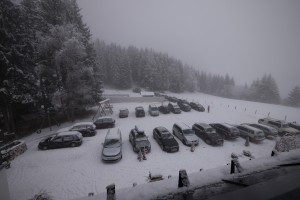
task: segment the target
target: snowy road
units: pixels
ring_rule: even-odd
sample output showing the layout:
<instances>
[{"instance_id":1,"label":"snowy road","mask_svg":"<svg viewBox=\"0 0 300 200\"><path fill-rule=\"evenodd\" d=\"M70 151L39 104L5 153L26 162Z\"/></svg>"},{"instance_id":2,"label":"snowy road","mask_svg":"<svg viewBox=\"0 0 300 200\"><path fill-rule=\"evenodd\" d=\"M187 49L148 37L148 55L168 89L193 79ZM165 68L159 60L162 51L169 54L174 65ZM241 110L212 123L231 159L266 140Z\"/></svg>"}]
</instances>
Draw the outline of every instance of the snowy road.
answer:
<instances>
[{"instance_id":1,"label":"snowy road","mask_svg":"<svg viewBox=\"0 0 300 200\"><path fill-rule=\"evenodd\" d=\"M6 171L10 189L11 199L16 200L28 199L41 191L46 191L56 199L72 199L85 196L90 192L94 192L96 194L104 192L107 185L115 183L117 189L127 187L132 187L133 183L141 184L146 183L146 177L150 171L160 173L167 178L168 175L177 176L180 169L186 169L188 173L199 171L201 169L209 169L224 165L230 162L230 157L231 153L242 154L242 150L249 150L256 158L261 157L269 156L275 144L274 140L265 140L259 144L251 143L249 147L244 147L245 140L241 138L233 141L225 141L224 145L215 147L209 146L201 140L199 145L193 153L179 141L180 149L178 153L164 153L153 139L152 134L153 127L164 126L170 130L175 122L184 122L191 126L196 122L225 122L237 124L247 122L256 122L261 117L266 117L270 111L271 117L282 119L286 118L290 121L300 121L300 109L290 108L289 107L243 101L233 100L201 94L183 94L175 96L191 100L197 100L205 106L210 105L211 109L210 113L203 113L192 110L191 112L179 114L180 115L170 114L165 115L161 114L157 117L151 117L146 111L146 117L136 119L134 113L134 108L140 104L147 110L149 103L123 103L113 104L113 108L114 112L113 116L116 120L116 126L121 130L123 139L123 156L122 160L116 163L103 163L101 160L102 143L107 132L107 129L97 130L97 135L89 138L85 138L82 146L74 148L70 148L41 151L37 149L38 142L46 135L53 134L55 130L50 132L47 128L39 135L35 134L23 139L27 142L28 149L25 153L15 159L12 163L12 167ZM128 139L129 132L135 125L137 125L144 130L149 137L152 147L151 151L146 161L139 162L136 155L133 151ZM127 107L130 112L129 117L122 119L118 118L118 110L122 107ZM249 159L243 155L239 160L244 160ZM65 123L62 128L70 125L70 123ZM85 120L90 121L92 117Z\"/></svg>"}]
</instances>

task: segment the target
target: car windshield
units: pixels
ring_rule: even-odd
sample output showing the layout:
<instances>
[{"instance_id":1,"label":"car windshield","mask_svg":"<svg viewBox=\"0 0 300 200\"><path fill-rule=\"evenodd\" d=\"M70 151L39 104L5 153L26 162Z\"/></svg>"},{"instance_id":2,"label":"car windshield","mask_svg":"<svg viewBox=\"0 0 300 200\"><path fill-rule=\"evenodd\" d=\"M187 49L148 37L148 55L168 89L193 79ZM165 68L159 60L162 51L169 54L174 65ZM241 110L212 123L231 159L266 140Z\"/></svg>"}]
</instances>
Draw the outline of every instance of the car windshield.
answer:
<instances>
[{"instance_id":1,"label":"car windshield","mask_svg":"<svg viewBox=\"0 0 300 200\"><path fill-rule=\"evenodd\" d=\"M194 134L194 131L191 129L185 129L184 131L183 129L183 134L186 135Z\"/></svg>"},{"instance_id":2,"label":"car windshield","mask_svg":"<svg viewBox=\"0 0 300 200\"><path fill-rule=\"evenodd\" d=\"M158 111L157 107L152 107L151 110L154 111Z\"/></svg>"},{"instance_id":3,"label":"car windshield","mask_svg":"<svg viewBox=\"0 0 300 200\"><path fill-rule=\"evenodd\" d=\"M149 144L147 140L136 140L137 145L140 146L145 147L143 146L148 146L148 144Z\"/></svg>"},{"instance_id":4,"label":"car windshield","mask_svg":"<svg viewBox=\"0 0 300 200\"><path fill-rule=\"evenodd\" d=\"M162 137L164 139L171 139L174 137L168 132L163 132Z\"/></svg>"},{"instance_id":5,"label":"car windshield","mask_svg":"<svg viewBox=\"0 0 300 200\"><path fill-rule=\"evenodd\" d=\"M207 133L211 134L216 133L215 129L211 128L207 128L206 131Z\"/></svg>"},{"instance_id":6,"label":"car windshield","mask_svg":"<svg viewBox=\"0 0 300 200\"><path fill-rule=\"evenodd\" d=\"M238 132L238 129L236 128L231 128L230 130L233 132Z\"/></svg>"},{"instance_id":7,"label":"car windshield","mask_svg":"<svg viewBox=\"0 0 300 200\"><path fill-rule=\"evenodd\" d=\"M108 148L120 147L118 146L120 146L120 142L119 139L107 139L105 142L104 146Z\"/></svg>"},{"instance_id":8,"label":"car windshield","mask_svg":"<svg viewBox=\"0 0 300 200\"><path fill-rule=\"evenodd\" d=\"M282 124L282 128L289 128L289 125L287 124Z\"/></svg>"},{"instance_id":9,"label":"car windshield","mask_svg":"<svg viewBox=\"0 0 300 200\"><path fill-rule=\"evenodd\" d=\"M146 136L142 136L140 137L136 137L136 141L147 141L147 137Z\"/></svg>"}]
</instances>

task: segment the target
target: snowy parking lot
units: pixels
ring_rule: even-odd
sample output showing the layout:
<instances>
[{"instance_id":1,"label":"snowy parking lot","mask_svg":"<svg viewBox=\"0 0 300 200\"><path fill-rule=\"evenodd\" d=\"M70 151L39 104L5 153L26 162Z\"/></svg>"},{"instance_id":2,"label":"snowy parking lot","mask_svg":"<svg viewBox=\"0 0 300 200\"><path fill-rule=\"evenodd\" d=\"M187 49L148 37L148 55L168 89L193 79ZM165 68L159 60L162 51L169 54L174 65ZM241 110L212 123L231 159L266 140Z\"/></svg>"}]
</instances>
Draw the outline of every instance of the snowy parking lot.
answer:
<instances>
[{"instance_id":1,"label":"snowy parking lot","mask_svg":"<svg viewBox=\"0 0 300 200\"><path fill-rule=\"evenodd\" d=\"M161 114L154 118L147 113L149 103L113 103L113 116L116 120L116 127L121 130L123 142L123 158L117 163L102 163L101 158L102 145L108 129L97 130L96 136L83 139L83 144L79 147L49 150L45 151L38 150L37 145L41 139L55 132L58 128L54 126L54 130L44 129L41 134L33 134L24 139L29 150L12 161L11 168L7 170L7 175L11 198L15 200L27 199L44 190L56 199L71 199L86 196L91 192L98 194L104 192L106 186L112 183L116 183L116 189L131 187L133 183L142 184L147 183L148 172L159 173L165 177L170 176L178 176L179 169L185 169L189 173L223 166L230 162L232 152L240 155L240 161L250 159L242 154L243 150L249 150L255 158L270 156L271 152L275 145L275 141L266 139L258 144L252 143L246 148L245 139L225 140L224 146L209 146L201 140L195 151L191 152L189 147L185 146L177 139L179 143L179 152L173 153L163 152L152 136L152 130L158 126L165 126L170 132L174 123L183 122L190 126L197 122L211 123L216 122L225 122L236 124L247 122L256 123L258 119L269 115L275 118L282 119L286 117L288 121L300 121L300 109L268 104L226 99L198 93L174 95L192 101L197 101L205 107L210 106L210 113L193 111L179 114ZM148 136L152 146L151 151L147 156L147 160L139 162L128 139L129 132L136 125L143 129ZM135 106L143 106L146 112L146 117L136 119L134 111ZM119 108L129 108L129 117L120 119L118 115ZM64 123L59 128L63 128L71 125L71 123ZM80 121L91 121L92 117ZM158 105L162 102L152 102Z\"/></svg>"}]
</instances>

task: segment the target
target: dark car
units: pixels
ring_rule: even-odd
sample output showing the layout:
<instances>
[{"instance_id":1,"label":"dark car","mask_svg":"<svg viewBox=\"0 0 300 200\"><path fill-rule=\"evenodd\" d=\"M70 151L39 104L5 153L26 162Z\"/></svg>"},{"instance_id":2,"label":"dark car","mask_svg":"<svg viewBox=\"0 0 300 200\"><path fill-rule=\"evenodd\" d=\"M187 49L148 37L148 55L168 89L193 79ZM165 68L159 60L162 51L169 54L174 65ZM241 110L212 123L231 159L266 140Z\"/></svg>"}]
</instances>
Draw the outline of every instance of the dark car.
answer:
<instances>
[{"instance_id":1,"label":"dark car","mask_svg":"<svg viewBox=\"0 0 300 200\"><path fill-rule=\"evenodd\" d=\"M179 151L179 145L178 143L172 134L164 127L157 127L153 129L153 136L154 138L157 142L163 151L170 152L175 152Z\"/></svg>"},{"instance_id":2,"label":"dark car","mask_svg":"<svg viewBox=\"0 0 300 200\"><path fill-rule=\"evenodd\" d=\"M163 101L161 105L162 106L158 106L160 107L158 108L160 112L162 112L164 114L169 114L170 112L170 110L168 106L168 101Z\"/></svg>"},{"instance_id":3,"label":"dark car","mask_svg":"<svg viewBox=\"0 0 300 200\"><path fill-rule=\"evenodd\" d=\"M135 88L132 90L134 93L141 93L141 88L137 88L139 87Z\"/></svg>"},{"instance_id":4,"label":"dark car","mask_svg":"<svg viewBox=\"0 0 300 200\"><path fill-rule=\"evenodd\" d=\"M145 117L145 112L143 107L141 106L139 106L135 108L135 113L136 117Z\"/></svg>"},{"instance_id":5,"label":"dark car","mask_svg":"<svg viewBox=\"0 0 300 200\"><path fill-rule=\"evenodd\" d=\"M135 128L131 130L129 136L129 140L133 148L133 149L134 152L145 151L146 153L150 152L151 148L151 145L149 141L147 136L146 136L144 131L137 128L139 127L135 126Z\"/></svg>"},{"instance_id":6,"label":"dark car","mask_svg":"<svg viewBox=\"0 0 300 200\"><path fill-rule=\"evenodd\" d=\"M80 146L82 143L82 135L80 132L76 131L64 131L66 132L61 132L56 134L56 135L49 137L46 138L41 141L40 142L38 146L39 149L43 150L68 147L73 147Z\"/></svg>"},{"instance_id":7,"label":"dark car","mask_svg":"<svg viewBox=\"0 0 300 200\"><path fill-rule=\"evenodd\" d=\"M205 123L195 123L192 127L192 128L195 132L195 134L208 144L211 145L223 145L224 141L222 137L216 132L216 130L209 125Z\"/></svg>"},{"instance_id":8,"label":"dark car","mask_svg":"<svg viewBox=\"0 0 300 200\"><path fill-rule=\"evenodd\" d=\"M126 108L122 108L121 110L120 108L119 114L119 118L124 118L128 117L129 113L129 110Z\"/></svg>"},{"instance_id":9,"label":"dark car","mask_svg":"<svg viewBox=\"0 0 300 200\"><path fill-rule=\"evenodd\" d=\"M116 129L109 129L105 138L105 140L103 144L102 155L102 160L106 162L113 162L122 159L122 142L121 131Z\"/></svg>"},{"instance_id":10,"label":"dark car","mask_svg":"<svg viewBox=\"0 0 300 200\"><path fill-rule=\"evenodd\" d=\"M190 127L183 123L175 123L173 126L172 131L173 135L174 135L180 140L181 140L184 145L191 146L192 144L197 145L199 144L199 139L195 134L194 129L193 131Z\"/></svg>"},{"instance_id":11,"label":"dark car","mask_svg":"<svg viewBox=\"0 0 300 200\"><path fill-rule=\"evenodd\" d=\"M170 111L175 114L180 114L181 112L180 108L177 103L173 103L171 101L168 105Z\"/></svg>"},{"instance_id":12,"label":"dark car","mask_svg":"<svg viewBox=\"0 0 300 200\"><path fill-rule=\"evenodd\" d=\"M170 97L168 96L167 98L170 102L177 103L178 99L175 97Z\"/></svg>"},{"instance_id":13,"label":"dark car","mask_svg":"<svg viewBox=\"0 0 300 200\"><path fill-rule=\"evenodd\" d=\"M115 126L115 120L113 118L107 117L102 117L98 118L95 122L94 120L94 123L97 129L111 128Z\"/></svg>"},{"instance_id":14,"label":"dark car","mask_svg":"<svg viewBox=\"0 0 300 200\"><path fill-rule=\"evenodd\" d=\"M186 100L182 99L178 99L177 102L178 104L181 103L189 104L190 103Z\"/></svg>"},{"instance_id":15,"label":"dark car","mask_svg":"<svg viewBox=\"0 0 300 200\"><path fill-rule=\"evenodd\" d=\"M191 107L193 109L200 112L204 112L205 110L205 109L200 103L190 102L189 104Z\"/></svg>"},{"instance_id":16,"label":"dark car","mask_svg":"<svg viewBox=\"0 0 300 200\"><path fill-rule=\"evenodd\" d=\"M208 125L212 126L215 130L216 128L217 133L221 135L223 138L228 139L235 139L239 137L239 130L235 127L232 125L225 123L212 123Z\"/></svg>"},{"instance_id":17,"label":"dark car","mask_svg":"<svg viewBox=\"0 0 300 200\"><path fill-rule=\"evenodd\" d=\"M187 112L191 111L191 106L188 104L183 102L179 102L178 105L182 111Z\"/></svg>"},{"instance_id":18,"label":"dark car","mask_svg":"<svg viewBox=\"0 0 300 200\"><path fill-rule=\"evenodd\" d=\"M77 123L70 128L69 131L77 131L81 133L83 137L88 137L97 135L96 134L96 126L91 122L80 122L82 123Z\"/></svg>"}]
</instances>

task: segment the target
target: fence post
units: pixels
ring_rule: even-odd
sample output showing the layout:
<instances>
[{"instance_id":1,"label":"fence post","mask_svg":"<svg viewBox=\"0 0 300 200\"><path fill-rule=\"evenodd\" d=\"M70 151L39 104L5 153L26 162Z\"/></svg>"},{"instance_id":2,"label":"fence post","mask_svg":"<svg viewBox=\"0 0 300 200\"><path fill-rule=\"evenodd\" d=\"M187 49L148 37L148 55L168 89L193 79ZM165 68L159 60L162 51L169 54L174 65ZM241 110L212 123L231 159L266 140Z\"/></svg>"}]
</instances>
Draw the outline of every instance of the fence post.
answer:
<instances>
[{"instance_id":1,"label":"fence post","mask_svg":"<svg viewBox=\"0 0 300 200\"><path fill-rule=\"evenodd\" d=\"M106 187L107 191L107 200L116 200L115 191L115 184L110 184L112 185L109 185Z\"/></svg>"},{"instance_id":2,"label":"fence post","mask_svg":"<svg viewBox=\"0 0 300 200\"><path fill-rule=\"evenodd\" d=\"M178 187L179 188L184 187L188 187L190 184L187 173L185 169L181 169L179 172Z\"/></svg>"}]
</instances>

